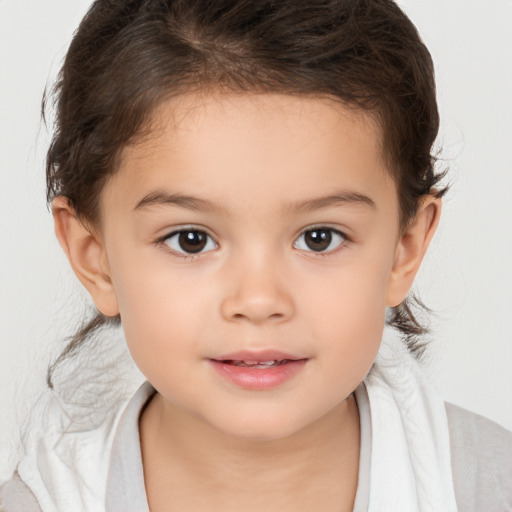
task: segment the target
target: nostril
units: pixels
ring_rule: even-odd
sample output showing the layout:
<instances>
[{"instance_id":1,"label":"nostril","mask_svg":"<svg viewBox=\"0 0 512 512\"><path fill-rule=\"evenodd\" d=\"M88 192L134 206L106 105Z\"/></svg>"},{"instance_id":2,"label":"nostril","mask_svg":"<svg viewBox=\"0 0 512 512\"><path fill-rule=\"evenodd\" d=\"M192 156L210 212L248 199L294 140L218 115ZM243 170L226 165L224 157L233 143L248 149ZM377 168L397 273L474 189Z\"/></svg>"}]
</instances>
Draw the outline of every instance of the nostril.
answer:
<instances>
[{"instance_id":1,"label":"nostril","mask_svg":"<svg viewBox=\"0 0 512 512\"><path fill-rule=\"evenodd\" d=\"M271 322L280 322L287 318L293 316L294 309L291 297L284 293L277 293L275 289L272 293L254 292L249 294L246 289L244 294L234 294L225 298L221 303L221 314L226 320L240 322L245 321L254 323Z\"/></svg>"},{"instance_id":2,"label":"nostril","mask_svg":"<svg viewBox=\"0 0 512 512\"><path fill-rule=\"evenodd\" d=\"M243 313L237 312L232 315L232 319L237 320L244 320L257 321L280 320L286 316L282 313L278 312L269 314L263 311L248 311L247 313Z\"/></svg>"}]
</instances>

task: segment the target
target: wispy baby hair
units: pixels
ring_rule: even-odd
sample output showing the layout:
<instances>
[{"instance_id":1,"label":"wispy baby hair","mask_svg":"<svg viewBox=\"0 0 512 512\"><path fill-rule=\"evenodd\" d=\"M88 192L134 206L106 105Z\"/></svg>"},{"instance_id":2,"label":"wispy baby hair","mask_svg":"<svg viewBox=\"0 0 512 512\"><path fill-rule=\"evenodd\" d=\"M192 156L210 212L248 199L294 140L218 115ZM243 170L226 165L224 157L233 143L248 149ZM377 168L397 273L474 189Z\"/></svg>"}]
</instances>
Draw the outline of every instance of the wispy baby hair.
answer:
<instances>
[{"instance_id":1,"label":"wispy baby hair","mask_svg":"<svg viewBox=\"0 0 512 512\"><path fill-rule=\"evenodd\" d=\"M385 158L398 190L401 228L405 228L415 215L420 197L433 192L442 175L435 173L432 151L439 124L432 60L414 25L392 0L95 0L73 38L53 92L56 110L56 127L47 158L47 200L61 195L67 198L81 220L93 227L100 224L99 197L106 180L117 171L122 148L135 142L149 130L152 114L161 103L173 96L196 91L222 90L238 93L279 93L329 98L350 107L361 109L375 117L382 128ZM388 322L398 328L412 349L419 348L412 341L425 331L415 318L408 303L396 307ZM68 350L74 351L91 331L104 324L105 318L99 314L72 339ZM438 197L445 191L436 190Z\"/></svg>"}]
</instances>

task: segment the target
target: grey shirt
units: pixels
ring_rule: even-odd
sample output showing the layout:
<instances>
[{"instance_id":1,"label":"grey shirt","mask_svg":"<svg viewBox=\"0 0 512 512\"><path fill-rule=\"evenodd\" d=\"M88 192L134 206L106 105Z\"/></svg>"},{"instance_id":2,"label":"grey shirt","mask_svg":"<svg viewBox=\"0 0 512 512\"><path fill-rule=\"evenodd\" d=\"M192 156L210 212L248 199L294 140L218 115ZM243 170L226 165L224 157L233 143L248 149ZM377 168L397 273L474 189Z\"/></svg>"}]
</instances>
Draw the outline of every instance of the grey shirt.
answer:
<instances>
[{"instance_id":1,"label":"grey shirt","mask_svg":"<svg viewBox=\"0 0 512 512\"><path fill-rule=\"evenodd\" d=\"M465 410L452 404L446 403L451 444L452 467L455 493L459 512L512 512L512 432L483 417ZM139 438L138 421L141 412L155 391L147 382L133 397L123 414L113 443L107 487L106 512L149 512L145 490ZM358 486L353 512L367 512L370 484L371 450L371 413L366 391L362 385L355 394L360 416L361 439ZM17 474L0 489L0 512L40 512L40 508L34 496Z\"/></svg>"}]
</instances>

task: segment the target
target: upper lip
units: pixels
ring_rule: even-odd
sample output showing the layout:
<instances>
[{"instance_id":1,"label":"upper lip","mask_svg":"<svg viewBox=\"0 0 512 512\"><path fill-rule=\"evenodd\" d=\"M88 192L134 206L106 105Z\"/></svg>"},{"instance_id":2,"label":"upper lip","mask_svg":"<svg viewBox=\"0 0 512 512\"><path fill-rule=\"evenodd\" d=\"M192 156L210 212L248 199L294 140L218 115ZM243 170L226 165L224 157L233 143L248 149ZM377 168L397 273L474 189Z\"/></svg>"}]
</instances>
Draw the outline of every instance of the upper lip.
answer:
<instances>
[{"instance_id":1,"label":"upper lip","mask_svg":"<svg viewBox=\"0 0 512 512\"><path fill-rule=\"evenodd\" d=\"M307 359L307 358L282 352L277 350L263 350L259 351L251 350L244 350L231 353L212 358L214 361L245 361L262 362L276 360L276 361L289 360L296 360Z\"/></svg>"}]
</instances>

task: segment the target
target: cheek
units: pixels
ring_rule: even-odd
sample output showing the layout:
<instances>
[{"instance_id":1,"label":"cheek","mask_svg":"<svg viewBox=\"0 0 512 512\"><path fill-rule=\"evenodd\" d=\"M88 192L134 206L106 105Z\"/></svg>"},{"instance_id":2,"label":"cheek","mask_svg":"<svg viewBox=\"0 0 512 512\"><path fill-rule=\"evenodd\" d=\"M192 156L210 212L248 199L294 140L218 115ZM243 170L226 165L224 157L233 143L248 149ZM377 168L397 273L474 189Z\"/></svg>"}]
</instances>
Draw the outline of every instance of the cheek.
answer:
<instances>
[{"instance_id":1,"label":"cheek","mask_svg":"<svg viewBox=\"0 0 512 512\"><path fill-rule=\"evenodd\" d=\"M120 258L114 261L116 272L113 276L120 312L122 324L131 355L144 373L145 366L163 363L171 358L175 363L181 359L176 356L186 351L193 351L200 340L198 318L204 318L208 298L203 279L186 277L182 272L172 271L171 267L165 262L165 258L153 258L150 263L143 258Z\"/></svg>"},{"instance_id":2,"label":"cheek","mask_svg":"<svg viewBox=\"0 0 512 512\"><path fill-rule=\"evenodd\" d=\"M386 306L385 302L387 277L384 265L371 264L360 258L358 263L342 267L328 276L322 281L311 282L309 293L304 295L303 310L308 311L309 331L322 347L322 340L329 340L329 353L339 361L350 361L350 367L357 371L364 367L370 368L380 345L385 324Z\"/></svg>"}]
</instances>

